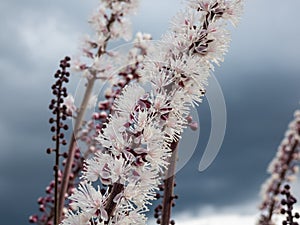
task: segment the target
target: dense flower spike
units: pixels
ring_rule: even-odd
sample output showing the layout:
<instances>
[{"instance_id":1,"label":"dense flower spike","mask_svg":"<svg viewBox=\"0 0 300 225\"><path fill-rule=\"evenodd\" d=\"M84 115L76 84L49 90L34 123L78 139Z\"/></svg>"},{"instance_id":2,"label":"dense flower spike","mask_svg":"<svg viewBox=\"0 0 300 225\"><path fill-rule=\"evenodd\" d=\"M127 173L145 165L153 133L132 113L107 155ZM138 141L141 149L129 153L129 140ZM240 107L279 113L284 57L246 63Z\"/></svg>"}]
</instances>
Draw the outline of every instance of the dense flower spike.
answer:
<instances>
[{"instance_id":1,"label":"dense flower spike","mask_svg":"<svg viewBox=\"0 0 300 225\"><path fill-rule=\"evenodd\" d=\"M279 195L281 191L284 191L283 186L287 183L289 183L295 179L295 176L298 172L298 168L300 149L300 112L298 109L294 114L294 119L289 125L288 131L285 134L285 136L278 149L277 155L270 164L268 171L271 175L269 179L263 184L261 193L263 200L260 208L262 212L259 220L258 224L263 225L270 225L274 224L272 219L274 214L278 214L281 208Z\"/></svg>"},{"instance_id":2,"label":"dense flower spike","mask_svg":"<svg viewBox=\"0 0 300 225\"><path fill-rule=\"evenodd\" d=\"M172 31L163 38L163 42L158 47L147 59L142 72L141 81L152 84L150 91L146 91L141 85L137 84L128 85L114 103L114 111L100 133L98 138L104 149L87 161L82 180L83 184L89 184L100 181L108 187L97 201L96 207L86 210L85 201L77 201L77 214L71 212L62 224L70 224L76 217L81 218L89 217L90 224L146 224L146 219L143 213L148 210L147 206L156 196L156 191L161 183L161 174L168 168L168 164L175 166L176 155L175 151L183 129L187 126L190 107L200 101L205 93L205 89L209 73L213 68L213 63L217 64L223 60L223 55L227 50L229 38L225 27L227 18L233 21L242 6L241 1L202 1L189 1L189 7L174 22ZM161 224L175 224L163 214ZM77 191L70 199L80 199L81 194ZM170 171L166 174L172 176L174 171ZM77 224L87 224L85 221Z\"/></svg>"},{"instance_id":3,"label":"dense flower spike","mask_svg":"<svg viewBox=\"0 0 300 225\"><path fill-rule=\"evenodd\" d=\"M86 149L85 153L82 157L79 150L80 149L76 148L72 167L71 178L68 184L67 196L69 196L73 193L75 185L77 185L79 173L82 171L83 167L82 161L90 155L103 149L95 139L95 135L101 130L107 121L109 115L112 111L112 105L115 98L120 94L122 87L118 84L121 82L125 85L131 82L139 81L138 80L140 76L141 62L148 51L148 47L145 43L152 38L147 34L138 33L134 42L134 46L130 50L126 59L122 59L128 62L124 64L128 65L120 71L111 81L111 83L105 92L105 101L99 102L99 111L95 112L90 121L84 123L78 134L78 139L85 143ZM51 202L54 194L53 190L54 186L54 181L51 181L50 185L46 188L47 196L39 198L40 209L46 210L40 218L35 215L30 217L31 223L52 224L54 206L48 202ZM77 112L77 108L74 103L74 99L70 94L64 99L64 103L68 109L66 111L68 116L76 115ZM61 181L62 172L60 170L59 179ZM66 208L68 208L69 201L66 201ZM66 158L62 163L66 165Z\"/></svg>"},{"instance_id":4,"label":"dense flower spike","mask_svg":"<svg viewBox=\"0 0 300 225\"><path fill-rule=\"evenodd\" d=\"M112 77L110 73L111 71L111 63L106 63L105 59L101 56L105 55L117 61L116 53L106 51L106 45L110 39L122 38L126 39L130 36L129 32L127 15L133 12L137 6L137 1L133 0L126 1L102 1L101 6L92 17L90 21L96 32L95 38L86 37L82 46L83 57L86 57L84 64L77 60L73 65L73 69L81 72L87 79L86 89L84 97L80 106L76 107L74 103L74 99L71 95L65 96L64 102L66 110L66 116L72 116L75 120L75 128L71 139L68 153L64 153L63 156L68 158L63 161L64 170L59 170L59 185L61 182L59 214L64 216L64 212L70 207L70 201L65 199L72 194L74 190L74 186L77 185L78 176L83 167L83 159L88 157L88 155L99 150L99 145L94 138L97 131L100 131L107 119L107 115L111 113L113 100L119 95L121 88L130 82L137 81L140 77L141 62L148 51L149 47L146 43L152 37L147 34L138 33L134 42L134 46L130 50L127 58L122 58L122 62L128 65L121 70L117 76ZM40 211L44 212L40 218L36 215L30 217L30 222L34 223L51 225L54 212L54 190L55 182L51 181L50 185L46 188L47 196L39 199ZM91 91L97 79L108 79L113 78L105 96L107 104L99 103L99 111L94 114L90 121L83 121L83 116L87 107L91 106L98 99L91 95ZM79 139L85 143L87 150L82 157L79 150L75 142ZM67 144L66 140L63 140L62 144ZM120 32L120 27L125 32ZM99 122L96 126L95 121ZM62 209L66 204L66 208ZM49 148L48 152L52 151Z\"/></svg>"},{"instance_id":5,"label":"dense flower spike","mask_svg":"<svg viewBox=\"0 0 300 225\"><path fill-rule=\"evenodd\" d=\"M127 16L137 7L138 0L127 0L121 1L109 0L102 0L100 6L90 20L90 22L96 33L95 38L86 37L86 38L82 47L82 51L85 58L84 63L79 59L73 64L73 68L78 71L81 72L86 79L86 89L81 103L77 111L73 134L72 134L68 151L68 158L66 159L65 166L63 173L62 183L60 191L59 208L60 214L60 218L62 218L62 214L65 203L66 194L70 185L70 177L74 163L76 149L78 149L76 142L79 137L83 137L84 135L79 134L84 124L84 117L86 110L91 104L92 100L97 100L92 95L92 91L97 80L102 79L106 80L111 78L111 64L107 62L103 56L114 58L115 54L106 50L107 46L109 40L113 39L122 38L127 39L130 35L128 31L130 30ZM89 142L89 137L84 137L85 141ZM81 166L79 165L79 170L76 170L77 175L80 170ZM94 151L92 146L88 149ZM101 118L105 117L103 113Z\"/></svg>"}]
</instances>

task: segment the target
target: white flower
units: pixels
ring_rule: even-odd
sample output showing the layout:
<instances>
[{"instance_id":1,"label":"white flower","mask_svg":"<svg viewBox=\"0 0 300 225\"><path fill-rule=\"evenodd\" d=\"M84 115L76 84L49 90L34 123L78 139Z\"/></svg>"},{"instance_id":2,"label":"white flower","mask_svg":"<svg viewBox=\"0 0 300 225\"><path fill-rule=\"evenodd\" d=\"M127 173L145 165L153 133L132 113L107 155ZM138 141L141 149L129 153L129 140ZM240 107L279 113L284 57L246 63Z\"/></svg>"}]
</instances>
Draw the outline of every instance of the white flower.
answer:
<instances>
[{"instance_id":1,"label":"white flower","mask_svg":"<svg viewBox=\"0 0 300 225\"><path fill-rule=\"evenodd\" d=\"M229 1L224 1L225 11L222 18L230 20L232 24L236 27L238 25L239 21L240 18L243 10L243 1L241 0L233 0Z\"/></svg>"},{"instance_id":2,"label":"white flower","mask_svg":"<svg viewBox=\"0 0 300 225\"><path fill-rule=\"evenodd\" d=\"M100 187L98 185L98 190L95 189L90 183L86 182L81 182L79 185L78 189L73 192L75 193L71 195L70 200L72 201L71 203L71 207L79 209L90 214L95 214L98 210L101 218L106 221L108 216L103 203L105 200L100 191Z\"/></svg>"},{"instance_id":3,"label":"white flower","mask_svg":"<svg viewBox=\"0 0 300 225\"><path fill-rule=\"evenodd\" d=\"M132 37L131 23L127 18L123 18L123 17L119 19L119 20L112 24L111 30L110 30L112 38L116 39L118 38L122 38L126 41L129 41Z\"/></svg>"},{"instance_id":4,"label":"white flower","mask_svg":"<svg viewBox=\"0 0 300 225\"><path fill-rule=\"evenodd\" d=\"M108 32L107 25L107 18L106 9L104 6L100 6L97 10L98 11L94 12L89 21L90 23L97 33L97 34L101 34L101 32L103 36L107 36L109 31Z\"/></svg>"},{"instance_id":5,"label":"white flower","mask_svg":"<svg viewBox=\"0 0 300 225\"><path fill-rule=\"evenodd\" d=\"M174 76L173 78L171 74L164 73L166 72L162 70L162 68L165 63L166 58L160 58L153 56L149 57L146 57L145 61L148 62L144 64L144 70L141 71L141 82L144 83L150 82L158 89L162 89L170 85L171 85L174 80ZM152 59L156 58L156 60Z\"/></svg>"},{"instance_id":6,"label":"white flower","mask_svg":"<svg viewBox=\"0 0 300 225\"><path fill-rule=\"evenodd\" d=\"M64 100L64 104L66 105L67 109L67 113L70 115L74 114L75 111L76 113L76 109L77 109L74 102L74 98L73 96L69 94Z\"/></svg>"},{"instance_id":7,"label":"white flower","mask_svg":"<svg viewBox=\"0 0 300 225\"><path fill-rule=\"evenodd\" d=\"M79 213L75 214L74 212L70 211L69 211L66 216L66 218L62 221L61 225L90 225L90 223L89 221L92 215L89 214L85 212L83 213Z\"/></svg>"},{"instance_id":8,"label":"white flower","mask_svg":"<svg viewBox=\"0 0 300 225\"><path fill-rule=\"evenodd\" d=\"M115 100L114 105L115 110L121 115L127 115L127 116L132 112L133 112L137 102L145 93L145 91L142 87L137 84L129 84L131 85L127 85L123 90L121 95Z\"/></svg>"},{"instance_id":9,"label":"white flower","mask_svg":"<svg viewBox=\"0 0 300 225\"><path fill-rule=\"evenodd\" d=\"M117 156L125 150L130 144L130 139L129 135L125 132L127 120L126 118L118 116L114 116L112 117L111 117L105 129L103 129L103 133L99 134L99 135L96 139L101 143L103 147L110 149L113 154Z\"/></svg>"},{"instance_id":10,"label":"white flower","mask_svg":"<svg viewBox=\"0 0 300 225\"><path fill-rule=\"evenodd\" d=\"M107 167L105 168L108 173L110 173L110 178L112 182L113 183L117 182L124 183L123 179L122 179L123 177L126 178L126 174L129 168L125 166L125 160L123 157L119 157L119 158L114 157L113 159L107 162Z\"/></svg>"},{"instance_id":11,"label":"white flower","mask_svg":"<svg viewBox=\"0 0 300 225\"><path fill-rule=\"evenodd\" d=\"M145 215L142 214L136 210L134 211L130 211L128 215L124 214L120 215L118 218L117 223L116 221L115 225L130 225L137 224L139 225L146 224L146 219Z\"/></svg>"},{"instance_id":12,"label":"white flower","mask_svg":"<svg viewBox=\"0 0 300 225\"><path fill-rule=\"evenodd\" d=\"M102 152L97 152L94 157L91 158L86 160L85 163L85 168L83 172L83 178L91 182L93 182L97 181L99 177L101 177L102 174L105 166L107 162L111 160L111 156L107 154L103 154Z\"/></svg>"},{"instance_id":13,"label":"white flower","mask_svg":"<svg viewBox=\"0 0 300 225\"><path fill-rule=\"evenodd\" d=\"M207 35L206 39L208 40L212 40L213 41L209 43L207 48L206 49L204 55L203 53L200 46L196 47L195 50L200 54L204 56L204 58L207 62L211 62L217 64L215 65L220 65L220 62L223 62L225 53L226 53L230 42L229 32L223 28L225 24L221 22L217 23L214 23L209 25L207 31L206 30Z\"/></svg>"},{"instance_id":14,"label":"white flower","mask_svg":"<svg viewBox=\"0 0 300 225\"><path fill-rule=\"evenodd\" d=\"M218 6L224 2L224 0L188 0L189 4L190 7L195 9L198 10L207 12L212 10L213 8L217 8Z\"/></svg>"},{"instance_id":15,"label":"white flower","mask_svg":"<svg viewBox=\"0 0 300 225\"><path fill-rule=\"evenodd\" d=\"M83 173L83 178L87 179L89 181L94 182L99 178L100 178L102 183L106 185L116 183L114 182L124 183L124 180L126 180L126 175L129 173L130 167L129 165L126 165L125 159L122 157L115 157L112 155L106 153L98 152L97 152L95 156L90 159L86 160L85 165L85 170Z\"/></svg>"}]
</instances>

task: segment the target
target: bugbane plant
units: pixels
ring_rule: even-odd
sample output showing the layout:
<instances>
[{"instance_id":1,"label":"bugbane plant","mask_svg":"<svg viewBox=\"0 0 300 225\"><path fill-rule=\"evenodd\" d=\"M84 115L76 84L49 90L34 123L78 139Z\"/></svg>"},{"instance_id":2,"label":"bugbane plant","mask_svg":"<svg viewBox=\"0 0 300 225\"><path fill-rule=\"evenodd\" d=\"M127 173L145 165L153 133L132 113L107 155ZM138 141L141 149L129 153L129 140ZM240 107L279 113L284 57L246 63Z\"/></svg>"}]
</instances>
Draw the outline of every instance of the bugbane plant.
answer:
<instances>
[{"instance_id":1,"label":"bugbane plant","mask_svg":"<svg viewBox=\"0 0 300 225\"><path fill-rule=\"evenodd\" d=\"M58 115L63 115L63 120L68 116L72 116L74 120L74 128L69 143L68 153L60 154L67 158L62 162L63 168L60 168L60 162L58 162L56 156L55 171L55 180L51 181L49 185L46 189L46 196L38 198L39 209L42 213L42 216L34 215L30 216L29 221L33 223L42 224L57 224L61 220L69 206L69 202L65 199L71 195L78 180L78 176L83 168L83 159L88 157L88 155L97 151L102 147L95 140L95 135L102 127L112 109L112 103L125 85L133 81L138 81L140 77L139 71L141 66L141 62L148 51L147 41L151 39L151 36L147 34L137 33L133 46L129 51L127 57L120 57L116 52L108 51L106 47L109 41L121 38L128 39L131 33L127 15L133 12L137 6L137 1L102 1L100 6L90 20L90 22L95 31L95 37L86 36L83 41L81 48L82 52L82 57L72 61L74 70L81 73L85 78L86 82L85 86L84 95L80 105L76 108L73 96L67 95L65 86L64 88L53 86L58 89L54 94L59 94L63 91L58 102L60 104L64 103L64 108L57 111ZM84 120L84 116L87 108L97 100L92 94L93 88L98 80L108 80L109 84L105 94L105 100L98 103L99 110L93 114L89 121ZM117 75L112 78L110 74L113 62L108 63L107 59L122 61L124 65ZM80 140L84 142L85 153L81 156L77 142ZM70 65L70 58L69 57L61 62L61 66ZM63 67L62 77L67 75L69 80L70 73L65 71ZM59 134L59 138L54 140L60 141L63 134ZM61 70L54 76L57 77L61 74ZM55 103L53 99L51 109L53 109ZM63 140L62 144L66 145L67 141ZM48 153L52 152L52 149L47 149ZM55 127L50 130L56 131ZM54 119L49 122L53 123ZM63 128L67 128L66 124Z\"/></svg>"},{"instance_id":2,"label":"bugbane plant","mask_svg":"<svg viewBox=\"0 0 300 225\"><path fill-rule=\"evenodd\" d=\"M300 140L300 112L298 109L294 114L294 120L289 124L287 132L286 131L285 136L278 148L277 154L270 164L268 170L270 176L263 185L261 190L262 198L262 202L260 207L261 213L258 224L263 225L270 225L275 224L274 219L273 221L275 215L280 213L282 208L281 201L282 197L280 195L281 191L285 196L288 191L285 187L295 179L299 169L298 166L299 162Z\"/></svg>"},{"instance_id":3,"label":"bugbane plant","mask_svg":"<svg viewBox=\"0 0 300 225\"><path fill-rule=\"evenodd\" d=\"M152 86L147 90L141 85L137 83L127 85L115 101L113 107L113 112L109 117L108 121L101 130L97 139L104 149L96 152L94 156L86 160L81 183L70 198L72 209L61 224L146 224L147 220L144 213L148 210L148 206L156 196L156 192L162 181L162 173L166 176L164 200L161 216L157 222L164 225L170 223L170 209L173 197L174 171L178 144L183 130L187 125L190 107L200 102L205 92L207 80L214 65L221 62L229 44L229 33L225 28L227 20L236 25L242 9L242 1L238 0L229 1L219 0L190 0L186 9L179 13L173 23L171 31L164 36L162 41L144 63L144 68L141 74L141 81ZM111 3L120 3L124 1L105 1Z\"/></svg>"},{"instance_id":4,"label":"bugbane plant","mask_svg":"<svg viewBox=\"0 0 300 225\"><path fill-rule=\"evenodd\" d=\"M102 3L90 20L90 22L96 33L95 38L88 38L84 41L83 52L90 64L84 63L79 60L76 64L75 68L82 72L86 78L86 89L80 106L78 110L69 147L67 160L65 166L61 188L59 206L61 217L65 200L65 194L67 190L76 148L76 141L77 135L83 123L83 118L92 96L92 91L95 84L96 80L105 78L106 80L110 66L105 63L101 60L104 54L105 55L114 57L107 49L108 41L120 38L128 39L129 35L128 31L130 31L129 22L127 16L136 9L138 1L136 0L129 0L125 1L100 1Z\"/></svg>"}]
</instances>

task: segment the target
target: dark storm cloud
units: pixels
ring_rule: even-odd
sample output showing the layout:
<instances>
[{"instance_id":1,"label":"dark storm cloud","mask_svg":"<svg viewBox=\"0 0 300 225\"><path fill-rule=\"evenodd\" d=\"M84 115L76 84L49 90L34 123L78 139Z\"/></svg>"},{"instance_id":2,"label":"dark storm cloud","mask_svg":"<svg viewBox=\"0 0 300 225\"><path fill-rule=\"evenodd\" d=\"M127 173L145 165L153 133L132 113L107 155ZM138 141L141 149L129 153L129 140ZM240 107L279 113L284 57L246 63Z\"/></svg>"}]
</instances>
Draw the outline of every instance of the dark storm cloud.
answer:
<instances>
[{"instance_id":1,"label":"dark storm cloud","mask_svg":"<svg viewBox=\"0 0 300 225\"><path fill-rule=\"evenodd\" d=\"M226 100L228 119L225 139L220 152L214 163L205 171L202 173L197 172L198 165L208 138L206 133L209 133L209 122L205 118L209 118L209 112L206 104L201 105L199 110L200 118L204 118L202 123L204 129L201 133L200 140L197 151L190 162L178 175L177 182L183 185L178 185L178 191L184 200L178 200L183 202L178 204L178 210L182 209L186 206L185 201L192 205L200 205L203 207L208 204L214 204L219 207L234 204L242 204L243 202L252 201L259 197L260 186L266 177L266 170L269 163L274 156L286 130L289 122L293 119L293 111L299 107L300 89L299 91L300 76L291 73L287 74L283 73L285 71L276 71L261 69L261 73L264 78L259 78L260 74L248 74L247 76L253 76L252 80L246 79L248 82L236 82L241 85L230 86L223 84L223 89Z\"/></svg>"}]
</instances>

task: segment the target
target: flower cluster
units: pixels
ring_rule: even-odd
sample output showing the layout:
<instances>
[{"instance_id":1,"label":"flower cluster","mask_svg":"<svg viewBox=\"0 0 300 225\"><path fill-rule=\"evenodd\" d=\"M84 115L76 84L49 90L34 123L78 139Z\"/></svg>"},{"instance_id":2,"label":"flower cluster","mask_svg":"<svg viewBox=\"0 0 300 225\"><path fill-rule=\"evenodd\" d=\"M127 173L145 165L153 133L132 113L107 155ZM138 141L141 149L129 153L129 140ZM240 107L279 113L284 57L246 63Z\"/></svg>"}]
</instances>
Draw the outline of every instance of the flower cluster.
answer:
<instances>
[{"instance_id":1,"label":"flower cluster","mask_svg":"<svg viewBox=\"0 0 300 225\"><path fill-rule=\"evenodd\" d=\"M230 1L230 4L223 0L207 1L189 1L189 7L175 19L172 31L164 37L162 41L144 63L144 67L140 81L152 84L148 91L138 83L127 85L120 96L114 101L113 110L107 123L100 133L98 139L104 149L96 153L94 157L86 160L85 169L80 186L71 197L75 212L70 212L62 224L146 224L144 212L148 210L147 206L156 196L156 191L161 183L161 176L168 167L169 159L181 136L182 131L188 124L187 118L189 114L190 107L200 102L205 93L205 89L210 71L213 67L213 63L218 63L223 60L223 55L226 51L229 39L228 32L224 28L228 19L233 21L234 16L238 16L242 6L241 1L237 0ZM102 191L100 185L96 188L92 185L99 181L107 188ZM206 8L198 8L199 4ZM162 219L162 224L166 224Z\"/></svg>"},{"instance_id":2,"label":"flower cluster","mask_svg":"<svg viewBox=\"0 0 300 225\"><path fill-rule=\"evenodd\" d=\"M97 79L106 79L111 77L111 62L107 63L104 55L111 58L116 59L118 55L113 52L106 51L107 42L112 39L122 38L128 39L130 30L128 20L128 15L136 9L138 1L134 0L114 1L115 0L106 1L102 0L100 6L90 19L90 23L95 30L95 37L91 38L87 36L81 46L83 61L76 60L72 62L73 69L82 73L87 79L85 94L80 106L76 107L72 96L65 93L65 88L58 92L64 94L64 118L71 115L75 121L75 128L71 136L68 153L63 154L66 158L63 162L64 170L60 170L57 165L58 174L54 177L58 178L60 188L59 193L58 220L62 219L64 212L70 206L63 207L70 202L65 199L73 193L74 186L77 185L78 176L83 167L82 162L89 154L99 150L97 143L94 138L96 131L101 129L103 124L107 120L107 116L110 112L113 99L120 94L121 88L128 83L139 79L140 63L148 51L148 47L145 42L151 39L151 35L138 33L132 49L130 50L126 66L113 80L105 97L109 104L99 104L99 108L100 112L95 113L90 121L84 121L83 117L87 108L98 99L90 95ZM46 190L47 196L37 199L43 214L40 218L36 215L30 217L30 221L34 223L49 224L53 224L52 219L54 215L54 195L57 197L57 193L53 194L56 182L52 180ZM87 150L82 157L76 142L79 138L87 145ZM62 141L62 144L67 144L66 140L62 140L63 134L61 133L57 139ZM94 120L100 122L96 127ZM54 224L58 224L56 218ZM56 132L55 127L52 130ZM50 153L52 149L47 150ZM63 66L65 62L61 62ZM69 72L64 75L69 75ZM105 105L105 108L100 108ZM53 103L52 110L55 103Z\"/></svg>"},{"instance_id":3,"label":"flower cluster","mask_svg":"<svg viewBox=\"0 0 300 225\"><path fill-rule=\"evenodd\" d=\"M108 80L107 86L104 92L104 99L98 102L97 103L96 111L93 113L92 118L83 125L78 133L78 139L84 142L87 147L85 155L99 151L102 148L96 140L95 138L101 131L106 125L105 125L108 120L108 115L112 113L113 109L113 104L115 100L120 94L123 87L130 83L139 82L140 74L142 66L142 62L149 51L149 46L145 45L151 38L150 34L137 33L136 37L133 43L133 47L129 50L128 54L124 57L120 55L119 60L124 64L121 68L117 73L112 75ZM87 159L87 156L83 157Z\"/></svg>"},{"instance_id":4,"label":"flower cluster","mask_svg":"<svg viewBox=\"0 0 300 225\"><path fill-rule=\"evenodd\" d=\"M95 13L91 16L90 22L97 33L98 39L94 42L87 42L92 48L96 45L102 46L105 43L107 38L115 39L122 38L127 41L131 39L131 35L130 22L128 18L124 15L132 14L138 6L139 0L103 0L101 5ZM106 26L111 24L113 26Z\"/></svg>"},{"instance_id":5,"label":"flower cluster","mask_svg":"<svg viewBox=\"0 0 300 225\"><path fill-rule=\"evenodd\" d=\"M289 183L295 179L295 175L297 174L299 169L297 165L299 163L300 155L300 112L298 109L294 114L294 119L289 125L288 131L285 134L285 136L278 149L277 155L272 161L269 166L268 172L271 174L270 178L263 184L261 193L263 200L260 209L263 210L258 224L265 225L273 224L272 219L273 215L279 213L281 208L279 195L282 190L283 192L283 186L287 183Z\"/></svg>"},{"instance_id":6,"label":"flower cluster","mask_svg":"<svg viewBox=\"0 0 300 225\"><path fill-rule=\"evenodd\" d=\"M121 69L117 74L110 79L110 83L105 91L105 100L98 102L98 111L94 113L89 121L84 121L82 126L78 132L77 139L85 144L80 147L84 147L86 150L82 149L83 155L80 154L79 148L76 148L74 158L72 165L72 170L70 174L71 178L69 181L67 193L69 197L73 192L74 188L77 184L79 174L82 172L83 166L82 162L92 154L99 151L104 148L94 139L104 126L108 119L108 115L112 112L112 107L114 100L118 97L121 92L121 89L126 85L132 82L138 82L143 59L147 54L150 48L146 44L151 38L150 34L137 33L133 46L129 51L127 56L122 58L123 62L126 66ZM67 108L68 115L76 115L78 112L77 108L74 103L74 98L69 94L65 100ZM65 210L69 209L67 200ZM65 165L67 160L65 159L62 164Z\"/></svg>"},{"instance_id":7,"label":"flower cluster","mask_svg":"<svg viewBox=\"0 0 300 225\"><path fill-rule=\"evenodd\" d=\"M112 59L106 60L102 57L105 53L106 56L114 58L115 54L112 52L107 51L107 44L109 40L123 39L129 41L131 38L131 30L128 16L136 10L139 0L101 0L101 3L90 19L89 21L95 32L95 37L90 37L88 34L84 37L81 48L85 60L78 58L73 65L73 70L82 72L84 76L90 79L95 78L102 78L106 79L110 75L112 64ZM87 65L87 60L91 64Z\"/></svg>"}]
</instances>

